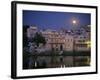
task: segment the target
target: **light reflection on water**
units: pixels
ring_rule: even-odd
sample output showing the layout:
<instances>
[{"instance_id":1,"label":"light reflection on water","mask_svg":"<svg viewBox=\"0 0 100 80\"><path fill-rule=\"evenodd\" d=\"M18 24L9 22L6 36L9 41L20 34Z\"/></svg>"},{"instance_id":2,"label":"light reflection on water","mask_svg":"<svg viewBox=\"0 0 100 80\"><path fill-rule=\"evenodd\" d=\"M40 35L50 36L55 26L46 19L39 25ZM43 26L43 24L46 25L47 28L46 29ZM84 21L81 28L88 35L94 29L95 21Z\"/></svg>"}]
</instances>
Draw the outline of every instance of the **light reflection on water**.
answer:
<instances>
[{"instance_id":1,"label":"light reflection on water","mask_svg":"<svg viewBox=\"0 0 100 80\"><path fill-rule=\"evenodd\" d=\"M29 57L27 60L27 68L24 69L29 69L44 68L52 68L67 67L73 67L86 66L90 66L90 56L38 56L36 57L32 56L34 57Z\"/></svg>"}]
</instances>

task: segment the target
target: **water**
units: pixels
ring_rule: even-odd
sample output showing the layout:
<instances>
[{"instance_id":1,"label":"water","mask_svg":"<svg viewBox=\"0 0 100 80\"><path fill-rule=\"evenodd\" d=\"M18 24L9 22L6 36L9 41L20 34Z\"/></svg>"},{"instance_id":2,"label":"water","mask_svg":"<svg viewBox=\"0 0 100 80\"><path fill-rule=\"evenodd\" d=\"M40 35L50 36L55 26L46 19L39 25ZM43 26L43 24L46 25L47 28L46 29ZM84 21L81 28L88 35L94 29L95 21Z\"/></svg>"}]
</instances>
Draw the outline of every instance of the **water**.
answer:
<instances>
[{"instance_id":1,"label":"water","mask_svg":"<svg viewBox=\"0 0 100 80\"><path fill-rule=\"evenodd\" d=\"M67 67L77 67L86 66L90 66L90 56L36 56L38 57L34 56L30 56L29 58L28 56L27 66L28 67L23 69L31 69L46 68L59 68L62 67L60 68Z\"/></svg>"}]
</instances>

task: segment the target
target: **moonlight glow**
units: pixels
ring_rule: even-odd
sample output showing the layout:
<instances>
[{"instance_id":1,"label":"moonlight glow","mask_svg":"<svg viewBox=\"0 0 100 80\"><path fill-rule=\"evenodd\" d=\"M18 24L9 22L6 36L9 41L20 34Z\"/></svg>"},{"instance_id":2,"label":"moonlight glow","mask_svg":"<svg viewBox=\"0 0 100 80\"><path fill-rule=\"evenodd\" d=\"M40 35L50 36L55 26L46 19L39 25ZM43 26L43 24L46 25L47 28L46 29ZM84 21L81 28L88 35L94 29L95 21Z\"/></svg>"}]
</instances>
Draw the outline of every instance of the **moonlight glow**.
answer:
<instances>
[{"instance_id":1,"label":"moonlight glow","mask_svg":"<svg viewBox=\"0 0 100 80\"><path fill-rule=\"evenodd\" d=\"M72 23L75 24L78 22L75 20L73 20Z\"/></svg>"}]
</instances>

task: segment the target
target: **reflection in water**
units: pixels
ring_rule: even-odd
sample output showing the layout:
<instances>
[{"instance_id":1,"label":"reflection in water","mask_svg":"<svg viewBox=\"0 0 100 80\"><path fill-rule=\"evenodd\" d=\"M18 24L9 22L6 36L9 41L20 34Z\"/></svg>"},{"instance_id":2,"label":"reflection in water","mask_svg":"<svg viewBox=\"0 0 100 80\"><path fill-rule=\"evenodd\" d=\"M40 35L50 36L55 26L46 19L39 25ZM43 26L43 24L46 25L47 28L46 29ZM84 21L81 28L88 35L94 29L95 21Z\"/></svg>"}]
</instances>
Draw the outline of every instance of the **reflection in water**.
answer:
<instances>
[{"instance_id":1,"label":"reflection in water","mask_svg":"<svg viewBox=\"0 0 100 80\"><path fill-rule=\"evenodd\" d=\"M62 67L60 68L65 67L73 67L86 66L90 66L90 56L52 56L54 57L50 56L36 56L38 57L30 56L32 57L28 57L28 60L26 64L27 64L27 67L23 69L29 69L44 68L59 68Z\"/></svg>"}]
</instances>

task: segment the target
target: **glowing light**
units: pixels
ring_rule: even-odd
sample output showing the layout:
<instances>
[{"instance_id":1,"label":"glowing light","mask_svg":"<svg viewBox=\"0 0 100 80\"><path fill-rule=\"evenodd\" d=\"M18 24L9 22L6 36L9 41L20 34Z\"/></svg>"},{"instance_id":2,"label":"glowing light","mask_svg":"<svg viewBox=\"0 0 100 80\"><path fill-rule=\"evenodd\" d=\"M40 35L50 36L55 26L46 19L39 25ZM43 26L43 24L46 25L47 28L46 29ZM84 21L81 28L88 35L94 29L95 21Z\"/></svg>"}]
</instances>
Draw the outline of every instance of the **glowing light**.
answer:
<instances>
[{"instance_id":1,"label":"glowing light","mask_svg":"<svg viewBox=\"0 0 100 80\"><path fill-rule=\"evenodd\" d=\"M75 24L78 22L75 20L73 20L72 23Z\"/></svg>"},{"instance_id":2,"label":"glowing light","mask_svg":"<svg viewBox=\"0 0 100 80\"><path fill-rule=\"evenodd\" d=\"M91 42L89 41L86 42L88 48L92 47L91 46Z\"/></svg>"},{"instance_id":3,"label":"glowing light","mask_svg":"<svg viewBox=\"0 0 100 80\"><path fill-rule=\"evenodd\" d=\"M73 20L73 24L76 24L76 20Z\"/></svg>"}]
</instances>

